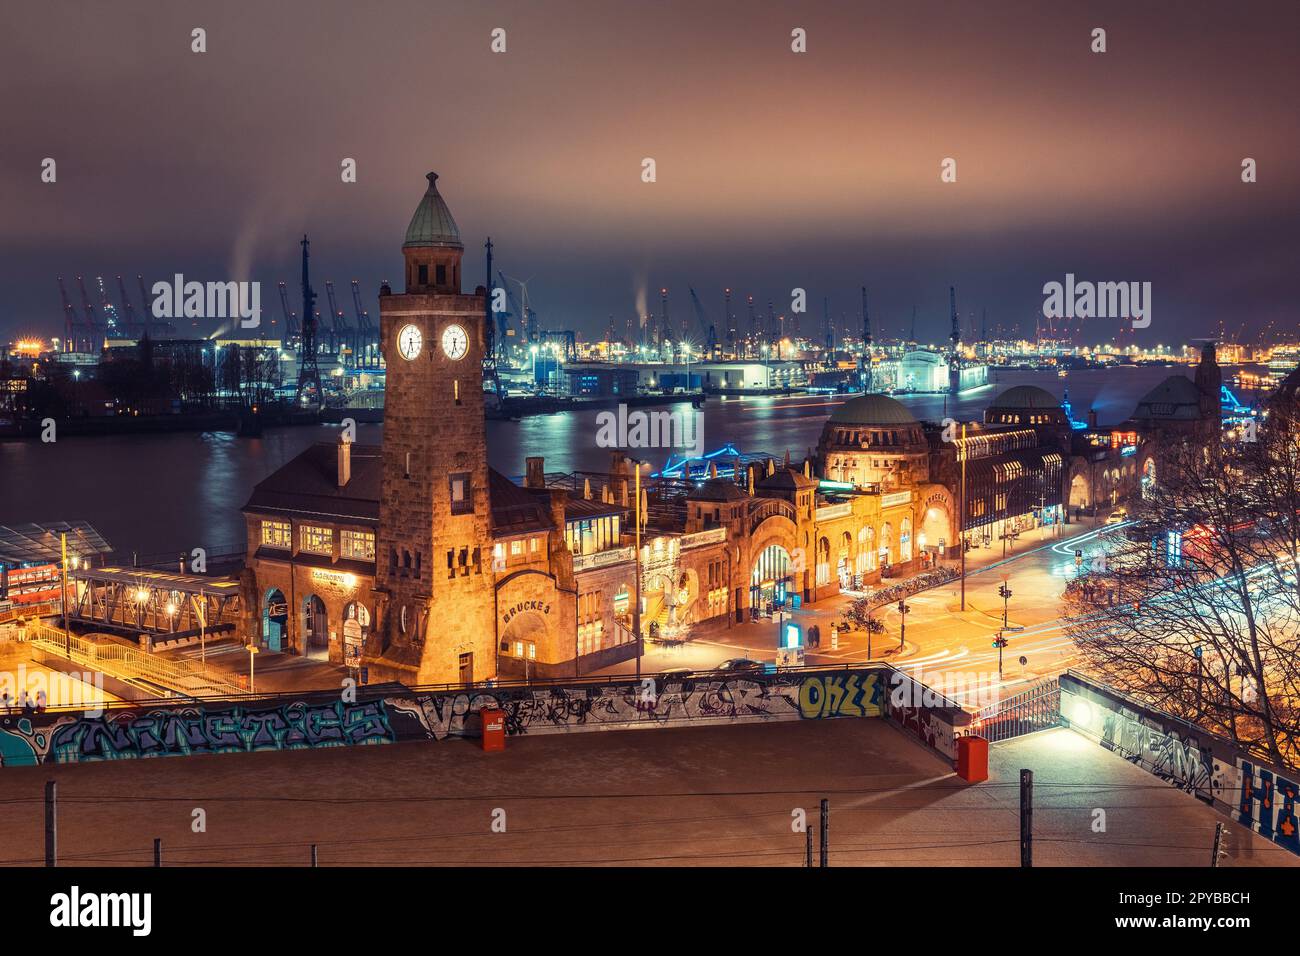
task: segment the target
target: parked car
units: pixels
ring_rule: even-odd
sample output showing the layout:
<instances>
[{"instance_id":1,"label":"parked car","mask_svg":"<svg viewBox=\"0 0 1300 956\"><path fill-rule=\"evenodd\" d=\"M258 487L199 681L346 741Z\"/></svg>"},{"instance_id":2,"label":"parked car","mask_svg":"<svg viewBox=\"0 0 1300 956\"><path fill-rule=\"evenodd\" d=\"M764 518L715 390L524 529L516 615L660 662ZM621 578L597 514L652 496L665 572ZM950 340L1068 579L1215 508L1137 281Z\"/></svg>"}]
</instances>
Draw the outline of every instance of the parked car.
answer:
<instances>
[{"instance_id":1,"label":"parked car","mask_svg":"<svg viewBox=\"0 0 1300 956\"><path fill-rule=\"evenodd\" d=\"M1105 519L1105 524L1109 525L1120 524L1127 520L1128 514L1126 508L1117 508Z\"/></svg>"},{"instance_id":2,"label":"parked car","mask_svg":"<svg viewBox=\"0 0 1300 956\"><path fill-rule=\"evenodd\" d=\"M689 679L693 675L693 671L688 668L672 668L660 672L658 676L661 682L676 681Z\"/></svg>"}]
</instances>

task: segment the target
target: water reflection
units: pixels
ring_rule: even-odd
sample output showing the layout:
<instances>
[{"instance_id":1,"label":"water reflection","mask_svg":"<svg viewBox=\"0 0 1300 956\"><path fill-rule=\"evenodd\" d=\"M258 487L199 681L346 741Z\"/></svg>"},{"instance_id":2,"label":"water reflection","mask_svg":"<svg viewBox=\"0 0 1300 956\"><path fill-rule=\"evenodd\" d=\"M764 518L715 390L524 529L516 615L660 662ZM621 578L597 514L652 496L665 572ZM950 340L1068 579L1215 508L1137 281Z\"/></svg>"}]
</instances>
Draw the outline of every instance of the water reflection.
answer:
<instances>
[{"instance_id":1,"label":"water reflection","mask_svg":"<svg viewBox=\"0 0 1300 956\"><path fill-rule=\"evenodd\" d=\"M117 548L152 553L179 551L201 546L213 553L242 547L244 535L240 511L255 484L314 442L337 440L338 426L273 429L258 438L239 438L227 433L185 433L104 438L65 438L54 443L26 442L0 443L0 524L79 519L91 521ZM1073 372L1066 381L1046 373L1001 373L998 383L953 399L947 396L906 396L900 398L920 419L976 420L998 392L1015 384L1037 384L1059 397L1067 383L1077 419L1085 419L1088 407L1096 407L1101 424L1114 424L1128 416L1139 398L1175 370L1160 368L1122 368ZM710 399L704 410L704 444L711 449L731 442L744 451L801 457L817 443L823 421L845 399L806 395L783 398ZM609 465L609 451L596 445L596 413L537 416L517 422L488 423L489 461L506 475L521 476L527 455L543 455L548 471L603 470ZM358 442L380 443L382 426L359 425Z\"/></svg>"}]
</instances>

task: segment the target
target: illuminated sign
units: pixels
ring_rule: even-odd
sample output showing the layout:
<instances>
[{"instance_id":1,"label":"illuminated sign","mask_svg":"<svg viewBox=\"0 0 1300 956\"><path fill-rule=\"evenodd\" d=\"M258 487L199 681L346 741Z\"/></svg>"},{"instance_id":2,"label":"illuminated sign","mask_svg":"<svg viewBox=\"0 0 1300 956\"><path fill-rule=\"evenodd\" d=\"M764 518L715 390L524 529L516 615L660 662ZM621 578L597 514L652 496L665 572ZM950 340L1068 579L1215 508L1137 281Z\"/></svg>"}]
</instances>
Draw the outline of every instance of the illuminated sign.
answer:
<instances>
[{"instance_id":1,"label":"illuminated sign","mask_svg":"<svg viewBox=\"0 0 1300 956\"><path fill-rule=\"evenodd\" d=\"M799 625L791 622L785 625L782 646L788 648L795 648L801 646L801 635Z\"/></svg>"},{"instance_id":2,"label":"illuminated sign","mask_svg":"<svg viewBox=\"0 0 1300 956\"><path fill-rule=\"evenodd\" d=\"M348 589L354 589L357 583L356 574L319 569L312 569L311 575L314 580L337 587Z\"/></svg>"}]
</instances>

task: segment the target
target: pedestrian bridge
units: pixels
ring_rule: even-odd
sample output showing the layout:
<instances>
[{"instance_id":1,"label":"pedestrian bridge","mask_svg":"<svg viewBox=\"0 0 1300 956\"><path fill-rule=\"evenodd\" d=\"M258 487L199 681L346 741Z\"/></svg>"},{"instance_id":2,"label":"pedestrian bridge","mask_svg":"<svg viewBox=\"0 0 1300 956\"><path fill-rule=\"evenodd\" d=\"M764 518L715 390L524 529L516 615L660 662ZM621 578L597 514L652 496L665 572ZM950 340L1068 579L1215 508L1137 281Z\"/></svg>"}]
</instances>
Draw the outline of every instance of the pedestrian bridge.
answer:
<instances>
[{"instance_id":1,"label":"pedestrian bridge","mask_svg":"<svg viewBox=\"0 0 1300 956\"><path fill-rule=\"evenodd\" d=\"M180 574L134 568L104 567L82 569L71 572L68 599L68 621L104 631L132 636L149 635L152 641L202 637L236 631L241 613L240 585L236 579Z\"/></svg>"}]
</instances>

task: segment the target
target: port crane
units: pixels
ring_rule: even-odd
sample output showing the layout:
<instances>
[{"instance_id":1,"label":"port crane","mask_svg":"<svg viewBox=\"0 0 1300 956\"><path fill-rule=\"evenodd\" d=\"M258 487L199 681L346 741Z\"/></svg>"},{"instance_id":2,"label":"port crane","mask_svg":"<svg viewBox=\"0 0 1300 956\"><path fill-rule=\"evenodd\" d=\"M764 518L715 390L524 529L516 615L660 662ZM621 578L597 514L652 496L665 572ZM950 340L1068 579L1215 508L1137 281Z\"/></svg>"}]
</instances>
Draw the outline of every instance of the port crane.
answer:
<instances>
[{"instance_id":1,"label":"port crane","mask_svg":"<svg viewBox=\"0 0 1300 956\"><path fill-rule=\"evenodd\" d=\"M296 318L296 314L290 310L287 294L287 287L285 281L280 281L278 285L285 325L282 337L282 343L286 346L291 345L291 339L298 335L298 330Z\"/></svg>"},{"instance_id":2,"label":"port crane","mask_svg":"<svg viewBox=\"0 0 1300 956\"><path fill-rule=\"evenodd\" d=\"M94 343L101 340L99 333L99 326L85 286L83 276L76 276L81 296L83 310L86 317L86 325L89 333L88 350L94 350Z\"/></svg>"},{"instance_id":3,"label":"port crane","mask_svg":"<svg viewBox=\"0 0 1300 956\"><path fill-rule=\"evenodd\" d=\"M716 326L708 315L699 297L693 288L688 288L689 294L700 330L706 341L706 351L711 359L716 360L719 346Z\"/></svg>"},{"instance_id":4,"label":"port crane","mask_svg":"<svg viewBox=\"0 0 1300 956\"><path fill-rule=\"evenodd\" d=\"M64 351L80 351L80 334L78 330L81 324L76 312L68 297L63 278L59 276L58 283L63 307L65 330Z\"/></svg>"},{"instance_id":5,"label":"port crane","mask_svg":"<svg viewBox=\"0 0 1300 956\"><path fill-rule=\"evenodd\" d=\"M325 280L327 299L330 307L333 338L331 351L337 354L346 347L355 359L356 349L355 338L347 324L345 315L338 305L336 299L332 280Z\"/></svg>"},{"instance_id":6,"label":"port crane","mask_svg":"<svg viewBox=\"0 0 1300 956\"><path fill-rule=\"evenodd\" d=\"M360 351L364 359L363 364L367 367L373 367L377 366L379 339L376 330L367 310L363 309L358 279L352 279L351 284L351 289L358 330L358 339L360 343Z\"/></svg>"},{"instance_id":7,"label":"port crane","mask_svg":"<svg viewBox=\"0 0 1300 956\"><path fill-rule=\"evenodd\" d=\"M123 278L120 274L116 276L123 313L124 328L128 335L132 335L142 331L147 335L147 327L141 328L145 325L142 320L137 319L133 305L126 292ZM143 305L148 309L147 299Z\"/></svg>"}]
</instances>

